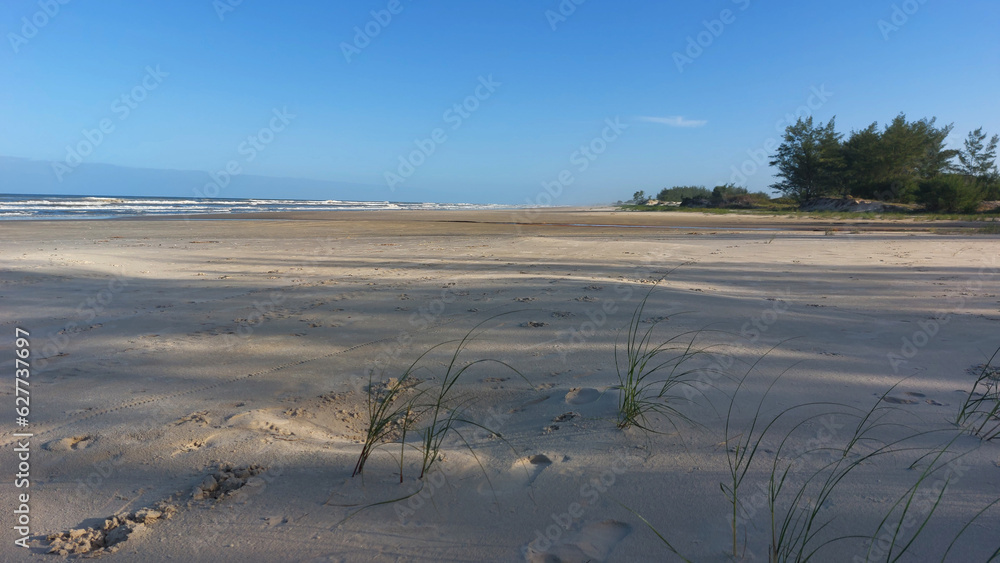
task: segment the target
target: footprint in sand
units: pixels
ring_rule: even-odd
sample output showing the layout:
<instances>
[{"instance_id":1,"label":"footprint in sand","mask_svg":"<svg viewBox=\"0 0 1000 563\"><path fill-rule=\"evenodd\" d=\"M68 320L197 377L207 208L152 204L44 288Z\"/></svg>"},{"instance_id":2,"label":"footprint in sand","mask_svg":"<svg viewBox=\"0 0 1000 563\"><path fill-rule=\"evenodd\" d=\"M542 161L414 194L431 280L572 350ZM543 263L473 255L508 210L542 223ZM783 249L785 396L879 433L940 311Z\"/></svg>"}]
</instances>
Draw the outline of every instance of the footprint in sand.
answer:
<instances>
[{"instance_id":1,"label":"footprint in sand","mask_svg":"<svg viewBox=\"0 0 1000 563\"><path fill-rule=\"evenodd\" d=\"M905 395L921 399L924 399L924 403L934 406L946 406L945 404L932 399L928 399L925 394L917 392L906 392ZM913 401L913 403L917 403L920 401Z\"/></svg>"},{"instance_id":2,"label":"footprint in sand","mask_svg":"<svg viewBox=\"0 0 1000 563\"><path fill-rule=\"evenodd\" d=\"M497 479L489 480L484 480L477 486L477 492L484 496L492 496L514 492L530 487L543 471L553 464L552 460L544 453L518 458L511 466L509 473Z\"/></svg>"},{"instance_id":3,"label":"footprint in sand","mask_svg":"<svg viewBox=\"0 0 1000 563\"><path fill-rule=\"evenodd\" d=\"M599 398L601 393L597 390L592 388L573 388L566 394L565 401L567 404L576 405L580 405L590 403L595 401Z\"/></svg>"},{"instance_id":4,"label":"footprint in sand","mask_svg":"<svg viewBox=\"0 0 1000 563\"><path fill-rule=\"evenodd\" d=\"M513 408L510 412L515 413L524 411L528 407L536 405L543 402L547 400L552 396L549 395L544 395L531 400L524 403L517 407ZM551 387L552 385L548 386ZM538 389L541 390L541 388Z\"/></svg>"},{"instance_id":5,"label":"footprint in sand","mask_svg":"<svg viewBox=\"0 0 1000 563\"><path fill-rule=\"evenodd\" d=\"M896 397L892 396L887 396L882 399L885 402L893 404L901 404L908 405L924 403L934 406L944 406L944 404L932 399L927 399L925 393L915 392L905 392L904 395L911 398Z\"/></svg>"},{"instance_id":6,"label":"footprint in sand","mask_svg":"<svg viewBox=\"0 0 1000 563\"><path fill-rule=\"evenodd\" d=\"M526 559L531 563L577 563L605 561L617 544L631 532L631 525L612 519L585 525L580 531L570 534L560 542L558 535L554 544L547 528L545 532L540 532L527 548ZM560 533L565 531L559 528Z\"/></svg>"},{"instance_id":7,"label":"footprint in sand","mask_svg":"<svg viewBox=\"0 0 1000 563\"><path fill-rule=\"evenodd\" d=\"M193 452L203 448L207 446L207 441L199 440L195 440L186 444L176 451L171 455L175 456L180 454Z\"/></svg>"},{"instance_id":8,"label":"footprint in sand","mask_svg":"<svg viewBox=\"0 0 1000 563\"><path fill-rule=\"evenodd\" d=\"M537 454L519 459L513 464L512 469L519 474L525 473L527 480L524 486L530 486L545 469L552 465L551 459L544 454Z\"/></svg>"},{"instance_id":9,"label":"footprint in sand","mask_svg":"<svg viewBox=\"0 0 1000 563\"><path fill-rule=\"evenodd\" d=\"M916 404L920 401L913 399L909 399L891 396L886 396L882 398L882 401L893 404L902 404L907 405Z\"/></svg>"},{"instance_id":10,"label":"footprint in sand","mask_svg":"<svg viewBox=\"0 0 1000 563\"><path fill-rule=\"evenodd\" d=\"M178 419L174 421L174 425L180 425L189 422L195 422L202 426L208 426L211 422L208 417L209 413L208 411L199 411Z\"/></svg>"},{"instance_id":11,"label":"footprint in sand","mask_svg":"<svg viewBox=\"0 0 1000 563\"><path fill-rule=\"evenodd\" d=\"M80 436L69 437L58 440L49 441L41 446L46 450L56 452L64 452L74 450L81 450L90 446L94 441L93 437L85 434Z\"/></svg>"}]
</instances>

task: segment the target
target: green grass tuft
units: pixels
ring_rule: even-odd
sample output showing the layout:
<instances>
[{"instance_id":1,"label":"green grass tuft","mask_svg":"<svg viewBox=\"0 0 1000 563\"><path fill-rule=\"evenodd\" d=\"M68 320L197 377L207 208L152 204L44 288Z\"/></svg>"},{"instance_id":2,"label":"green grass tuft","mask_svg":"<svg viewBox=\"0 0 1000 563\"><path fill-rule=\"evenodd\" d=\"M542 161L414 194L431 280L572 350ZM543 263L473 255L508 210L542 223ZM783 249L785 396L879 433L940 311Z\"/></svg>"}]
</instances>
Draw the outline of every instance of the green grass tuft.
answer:
<instances>
[{"instance_id":1,"label":"green grass tuft","mask_svg":"<svg viewBox=\"0 0 1000 563\"><path fill-rule=\"evenodd\" d=\"M365 439L352 476L363 474L365 463L374 451L390 437L398 433L400 446L399 467L400 482L403 482L404 462L407 435L414 431L420 438L418 448L421 457L419 480L424 477L440 457L441 450L447 438L453 434L459 437L474 456L475 452L462 435L461 424L483 429L495 436L502 438L499 433L465 417L465 409L472 401L471 397L454 397L454 389L460 378L472 367L486 363L498 364L514 372L531 385L529 380L514 367L503 361L492 359L481 359L465 362L460 361L460 356L469 344L482 332L481 326L504 314L488 318L476 325L460 339L443 342L433 346L417 357L397 380L389 382L383 390L370 381L367 400L368 420ZM428 387L415 379L414 374L425 357L432 352L450 344L457 344L437 387ZM404 393L409 389L413 390L404 399Z\"/></svg>"},{"instance_id":2,"label":"green grass tuft","mask_svg":"<svg viewBox=\"0 0 1000 563\"><path fill-rule=\"evenodd\" d=\"M958 426L966 430L971 434L987 441L1000 437L1000 368L992 366L1000 351L999 347L980 370L977 377L960 409L955 421Z\"/></svg>"},{"instance_id":3,"label":"green grass tuft","mask_svg":"<svg viewBox=\"0 0 1000 563\"><path fill-rule=\"evenodd\" d=\"M410 386L412 370L408 369L399 379L387 383L384 389L377 387L370 373L366 402L368 418L364 442L351 477L363 474L366 462L374 451L387 440L390 435L398 431L402 431L404 438L406 430L412 422L412 415L414 398L405 400L401 397ZM400 478L402 483L402 472Z\"/></svg>"},{"instance_id":4,"label":"green grass tuft","mask_svg":"<svg viewBox=\"0 0 1000 563\"><path fill-rule=\"evenodd\" d=\"M678 391L693 384L694 375L702 370L691 367L691 360L706 352L707 348L695 348L695 342L702 331L692 331L679 334L657 344L653 337L659 321L653 320L647 329L642 330L642 317L648 298L659 284L659 280L649 291L635 310L627 329L623 353L616 338L614 353L618 382L618 427L622 429L634 427L647 431L655 432L647 416L654 413L665 417L676 429L675 420L693 423L690 418L677 409L677 403L688 402Z\"/></svg>"}]
</instances>

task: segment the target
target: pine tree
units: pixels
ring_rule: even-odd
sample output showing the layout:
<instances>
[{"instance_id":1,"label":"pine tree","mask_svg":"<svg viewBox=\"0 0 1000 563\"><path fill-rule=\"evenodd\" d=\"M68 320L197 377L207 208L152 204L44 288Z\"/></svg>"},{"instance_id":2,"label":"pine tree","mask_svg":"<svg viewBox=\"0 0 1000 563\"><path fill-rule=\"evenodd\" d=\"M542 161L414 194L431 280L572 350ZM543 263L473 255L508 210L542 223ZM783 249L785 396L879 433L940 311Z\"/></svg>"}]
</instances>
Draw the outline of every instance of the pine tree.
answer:
<instances>
[{"instance_id":1,"label":"pine tree","mask_svg":"<svg viewBox=\"0 0 1000 563\"><path fill-rule=\"evenodd\" d=\"M778 176L782 180L770 186L785 195L802 202L833 193L838 189L842 181L843 162L840 143L841 135L835 132L835 117L824 126L814 126L812 116L804 119L800 118L796 123L787 127L782 143L778 148L769 165L778 167Z\"/></svg>"},{"instance_id":2,"label":"pine tree","mask_svg":"<svg viewBox=\"0 0 1000 563\"><path fill-rule=\"evenodd\" d=\"M960 150L958 155L960 164L957 169L960 173L978 178L983 178L996 173L997 169L995 162L998 143L1000 143L1000 137L993 135L989 142L984 144L987 134L983 132L981 127L970 133L963 144L963 150Z\"/></svg>"}]
</instances>

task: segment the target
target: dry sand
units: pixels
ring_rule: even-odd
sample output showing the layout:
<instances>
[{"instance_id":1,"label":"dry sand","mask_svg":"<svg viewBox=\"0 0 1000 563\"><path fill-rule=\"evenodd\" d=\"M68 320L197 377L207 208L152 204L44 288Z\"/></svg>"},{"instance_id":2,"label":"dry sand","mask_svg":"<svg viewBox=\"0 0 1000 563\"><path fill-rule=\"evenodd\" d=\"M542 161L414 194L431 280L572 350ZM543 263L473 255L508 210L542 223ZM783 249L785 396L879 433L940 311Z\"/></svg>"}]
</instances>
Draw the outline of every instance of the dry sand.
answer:
<instances>
[{"instance_id":1,"label":"dry sand","mask_svg":"<svg viewBox=\"0 0 1000 563\"><path fill-rule=\"evenodd\" d=\"M731 509L718 485L728 478L724 424L734 380L767 353L741 388L730 435L746 431L766 385L784 371L760 412L763 421L794 405L826 400L847 406L802 408L783 417L764 441L743 486L749 524L739 529L742 557L766 561L770 522L760 492L783 435L807 416L824 410L869 409L889 387L887 419L908 425L879 427L875 436L885 440L931 431L905 444L923 448L881 456L850 473L819 513L832 523L818 538L872 533L891 506L921 474L910 463L956 435L952 420L974 378L968 371L1000 345L1000 265L997 236L929 232L961 224L839 221L750 216L569 210L501 212L384 212L305 214L250 218L32 222L1 222L0 350L11 366L16 326L31 332L30 427L4 426L3 561L54 560L52 544L71 551L92 542L117 542L109 561L656 561L676 558L628 507L647 519L682 553L694 561L729 561ZM484 320L486 330L459 359L497 358L521 370L530 385L498 364L478 364L463 376L455 393L470 399L465 416L502 434L503 440L464 425L469 447L452 435L432 472L420 482L417 451L408 450L400 485L397 446L377 450L361 478L350 478L363 434L368 373L393 378L431 346L459 337ZM616 428L615 339L655 280L670 272L650 296L641 322L664 338L703 329L696 342L717 347L692 362L706 384L691 404L673 403L696 424L652 418L659 435ZM947 492L909 560L937 559L965 521L1000 495L1000 445L961 435L950 451L968 454L926 480L929 489L951 476ZM796 459L790 479L795 484L833 458L810 448L839 446L849 438L857 419L838 413L799 426L781 459ZM14 546L15 474L15 431L30 431L30 550ZM1000 544L1000 511L996 506L968 529L950 561L984 561ZM821 561L864 560L864 541L835 542L816 557ZM428 386L440 382L449 348L427 355L416 375ZM14 419L13 375L8 369L7 412ZM405 501L357 509L421 491ZM52 543L45 537L73 530Z\"/></svg>"}]
</instances>

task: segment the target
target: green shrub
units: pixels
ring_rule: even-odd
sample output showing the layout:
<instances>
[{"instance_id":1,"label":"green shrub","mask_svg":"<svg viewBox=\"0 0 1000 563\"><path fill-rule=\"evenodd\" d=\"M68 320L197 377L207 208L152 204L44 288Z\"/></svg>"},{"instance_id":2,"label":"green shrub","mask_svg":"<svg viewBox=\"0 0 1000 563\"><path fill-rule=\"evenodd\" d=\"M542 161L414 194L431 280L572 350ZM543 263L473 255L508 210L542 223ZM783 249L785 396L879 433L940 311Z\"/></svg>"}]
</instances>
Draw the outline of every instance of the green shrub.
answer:
<instances>
[{"instance_id":1,"label":"green shrub","mask_svg":"<svg viewBox=\"0 0 1000 563\"><path fill-rule=\"evenodd\" d=\"M980 185L982 186L984 194L984 199L988 201L995 201L1000 200L1000 175L992 174L984 179L980 179Z\"/></svg>"},{"instance_id":2,"label":"green shrub","mask_svg":"<svg viewBox=\"0 0 1000 563\"><path fill-rule=\"evenodd\" d=\"M918 200L919 194L919 185L916 179L904 177L865 184L855 185L851 188L851 195L858 198L887 202L900 203L912 203Z\"/></svg>"},{"instance_id":3,"label":"green shrub","mask_svg":"<svg viewBox=\"0 0 1000 563\"><path fill-rule=\"evenodd\" d=\"M733 184L727 184L720 186L716 186L711 195L711 200L713 205L722 207L742 196L747 196L749 193L747 189Z\"/></svg>"},{"instance_id":4,"label":"green shrub","mask_svg":"<svg viewBox=\"0 0 1000 563\"><path fill-rule=\"evenodd\" d=\"M782 206L793 206L798 207L798 202L794 199L790 197L779 197L771 200L771 203Z\"/></svg>"},{"instance_id":5,"label":"green shrub","mask_svg":"<svg viewBox=\"0 0 1000 563\"><path fill-rule=\"evenodd\" d=\"M750 193L746 188L730 184L715 187L710 198L711 206L722 208L742 208L747 209L771 205L771 199L768 194L761 192Z\"/></svg>"},{"instance_id":6,"label":"green shrub","mask_svg":"<svg viewBox=\"0 0 1000 563\"><path fill-rule=\"evenodd\" d=\"M922 181L919 185L918 196L918 202L923 204L928 211L973 213L983 200L983 190L973 182L967 181L963 176L949 174Z\"/></svg>"},{"instance_id":7,"label":"green shrub","mask_svg":"<svg viewBox=\"0 0 1000 563\"><path fill-rule=\"evenodd\" d=\"M707 198L711 196L711 192L702 186L676 186L669 188L664 188L657 195L656 199L663 202L681 202L688 198Z\"/></svg>"}]
</instances>

